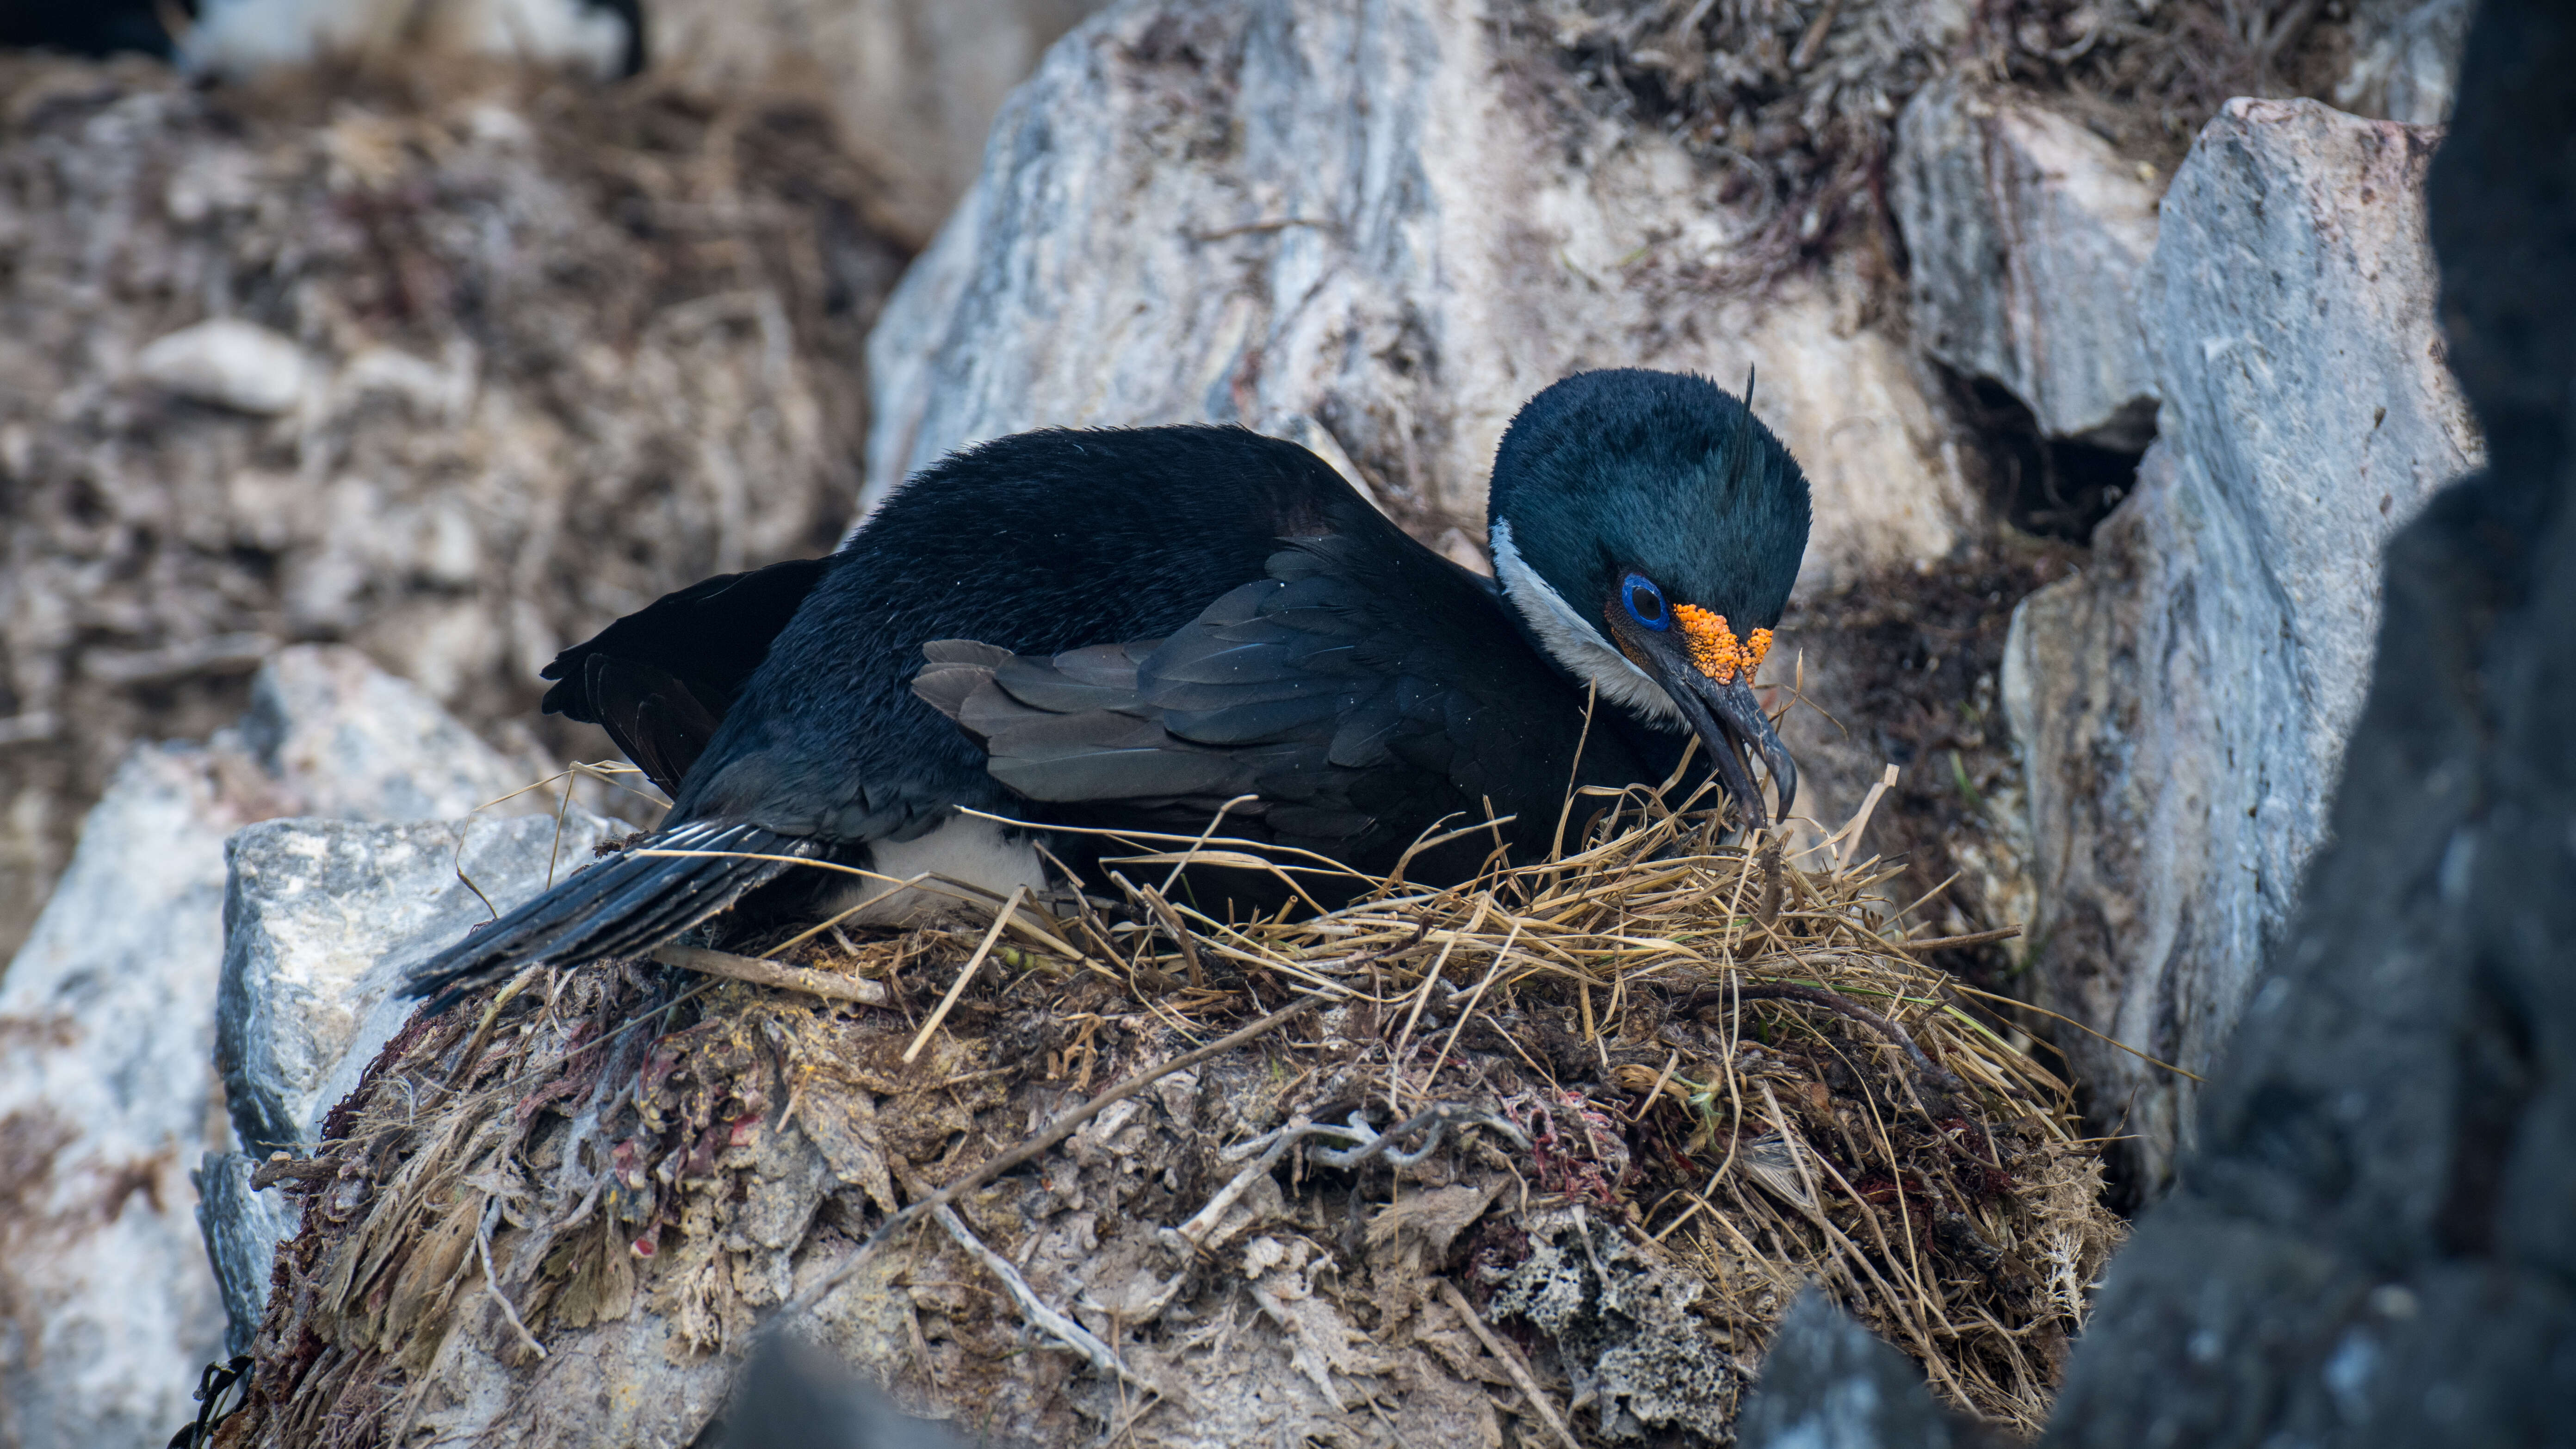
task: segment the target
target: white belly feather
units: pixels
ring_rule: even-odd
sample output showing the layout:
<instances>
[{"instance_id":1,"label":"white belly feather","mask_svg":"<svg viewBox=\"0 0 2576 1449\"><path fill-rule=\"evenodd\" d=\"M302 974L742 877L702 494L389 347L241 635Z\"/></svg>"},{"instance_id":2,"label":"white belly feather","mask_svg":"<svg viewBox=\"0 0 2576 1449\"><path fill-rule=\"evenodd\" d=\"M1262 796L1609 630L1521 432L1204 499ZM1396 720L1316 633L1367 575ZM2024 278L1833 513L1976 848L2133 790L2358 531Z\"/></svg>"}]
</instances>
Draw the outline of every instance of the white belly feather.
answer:
<instances>
[{"instance_id":1,"label":"white belly feather","mask_svg":"<svg viewBox=\"0 0 2576 1449\"><path fill-rule=\"evenodd\" d=\"M927 874L974 886L999 899L1023 884L1035 893L1046 885L1043 863L1029 840L1005 840L1001 824L959 815L911 841L881 841L872 846L873 870L890 880L852 879L825 911L828 916L867 902L854 920L855 924L913 926L950 914L988 916L995 901L971 900L967 894L932 881L919 888L903 889L895 883Z\"/></svg>"}]
</instances>

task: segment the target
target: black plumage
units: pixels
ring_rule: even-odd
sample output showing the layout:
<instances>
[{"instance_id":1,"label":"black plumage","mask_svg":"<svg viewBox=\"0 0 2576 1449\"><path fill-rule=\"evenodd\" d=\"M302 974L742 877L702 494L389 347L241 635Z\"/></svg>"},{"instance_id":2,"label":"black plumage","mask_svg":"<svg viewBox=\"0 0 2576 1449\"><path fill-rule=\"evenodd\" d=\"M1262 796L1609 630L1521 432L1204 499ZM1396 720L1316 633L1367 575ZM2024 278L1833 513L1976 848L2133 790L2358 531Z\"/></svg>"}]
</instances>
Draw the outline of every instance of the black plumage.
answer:
<instances>
[{"instance_id":1,"label":"black plumage","mask_svg":"<svg viewBox=\"0 0 2576 1449\"><path fill-rule=\"evenodd\" d=\"M1007 655L958 671L925 670L920 690L986 748L993 777L1064 823L1197 831L1225 801L1257 794L1229 816L1228 830L1327 855L1359 869L1383 873L1425 828L1446 817L1517 816L1499 829L1524 859L1547 846L1584 732L1586 697L1515 633L1491 583L1420 547L1355 496L1329 533L1298 539L1265 560L1264 577L1226 592L1164 641L1087 648L1051 658ZM1607 709L1597 712L1579 782L1618 784L1670 773L1683 742ZM1454 877L1478 863L1495 842L1479 836L1420 861L1414 879ZM935 660L958 660L961 644L932 645Z\"/></svg>"},{"instance_id":2,"label":"black plumage","mask_svg":"<svg viewBox=\"0 0 2576 1449\"><path fill-rule=\"evenodd\" d=\"M540 675L559 682L543 697L542 709L603 727L624 754L660 789L673 796L774 639L799 609L830 560L790 560L752 572L717 576L669 595L562 653Z\"/></svg>"},{"instance_id":3,"label":"black plumage","mask_svg":"<svg viewBox=\"0 0 2576 1449\"><path fill-rule=\"evenodd\" d=\"M1743 683L1695 681L1657 589L1729 611L1739 630L1777 621L1806 538L1806 485L1785 451L1740 403L1701 379L1627 371L1579 375L1540 395L1517 418L1498 458L1492 511L1502 588L1417 544L1311 453L1238 428L1202 426L1024 433L964 450L917 474L830 558L710 581L661 601L557 659L548 707L601 723L675 801L651 847L592 868L422 967L415 989L457 988L542 959L568 964L649 947L792 871L795 857L862 865L953 820L959 806L1047 825L1197 832L1230 799L1227 829L1383 873L1432 825L1510 818L1406 863L1412 880L1461 879L1500 843L1524 861L1547 849L1567 786L1661 780L1680 762L1686 720L1702 734L1737 800L1761 812L1741 751L1762 753L1787 805L1794 779ZM1222 869L1192 874L1202 906L1267 904L1278 892L1268 876ZM1082 870L1100 850L1092 837L1062 833L1050 848ZM1588 686L1604 693L1586 728Z\"/></svg>"}]
</instances>

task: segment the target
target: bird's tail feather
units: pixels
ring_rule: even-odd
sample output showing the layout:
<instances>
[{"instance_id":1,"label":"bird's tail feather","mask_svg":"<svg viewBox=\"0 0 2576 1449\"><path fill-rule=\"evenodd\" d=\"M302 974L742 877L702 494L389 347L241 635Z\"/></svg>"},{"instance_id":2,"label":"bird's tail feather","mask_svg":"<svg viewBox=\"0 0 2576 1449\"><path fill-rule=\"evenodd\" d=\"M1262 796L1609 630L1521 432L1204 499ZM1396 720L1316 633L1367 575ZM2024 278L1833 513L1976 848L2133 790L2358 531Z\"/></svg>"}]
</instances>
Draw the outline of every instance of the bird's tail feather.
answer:
<instances>
[{"instance_id":1,"label":"bird's tail feather","mask_svg":"<svg viewBox=\"0 0 2576 1449\"><path fill-rule=\"evenodd\" d=\"M730 907L746 893L794 867L783 857L816 858L822 853L816 840L779 834L753 825L692 823L652 836L634 849L585 869L409 971L403 988L408 996L436 995L430 1010L442 1010L469 990L542 962L571 968L609 957L642 953Z\"/></svg>"}]
</instances>

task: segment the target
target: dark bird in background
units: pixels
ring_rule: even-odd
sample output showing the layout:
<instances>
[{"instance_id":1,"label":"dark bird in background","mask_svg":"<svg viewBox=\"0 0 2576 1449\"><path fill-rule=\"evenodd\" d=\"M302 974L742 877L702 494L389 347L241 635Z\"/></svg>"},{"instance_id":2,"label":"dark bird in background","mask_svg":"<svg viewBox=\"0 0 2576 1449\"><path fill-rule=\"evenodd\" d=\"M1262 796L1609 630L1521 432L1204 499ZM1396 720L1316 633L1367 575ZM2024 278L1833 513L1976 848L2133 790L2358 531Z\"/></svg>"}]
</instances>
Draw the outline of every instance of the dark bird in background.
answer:
<instances>
[{"instance_id":1,"label":"dark bird in background","mask_svg":"<svg viewBox=\"0 0 2576 1449\"><path fill-rule=\"evenodd\" d=\"M1495 824L1408 860L1407 879L1433 885L1470 877L1500 841L1519 862L1546 856L1568 787L1664 781L1692 735L1743 820L1768 817L1751 761L1758 756L1786 818L1796 774L1750 687L1790 592L1809 531L1809 487L1789 453L1740 401L1698 377L1612 369L1565 378L1526 404L1507 431L1494 464L1488 517L1494 581L1458 567L1404 534L1327 465L1298 446L1226 426L1023 433L963 450L918 473L831 557L710 580L659 601L555 659L545 709L600 724L675 803L643 847L593 866L419 967L411 989L452 993L542 961L568 965L649 950L755 892L876 923L910 920L943 898L899 886L928 872L995 893L1047 884L1039 844L1079 872L1098 859L1103 842L1047 825L1196 834L1231 800L1223 830L1385 874L1431 826ZM1203 909L1266 908L1287 898L1266 872L1194 866L1187 887ZM861 867L882 881L797 866L805 859ZM958 813L958 806L1032 823L1021 829Z\"/></svg>"},{"instance_id":2,"label":"dark bird in background","mask_svg":"<svg viewBox=\"0 0 2576 1449\"><path fill-rule=\"evenodd\" d=\"M739 1380L724 1415L696 1443L696 1449L963 1449L962 1442L942 1425L908 1416L838 1357L821 1348L778 1334L766 1335Z\"/></svg>"},{"instance_id":3,"label":"dark bird in background","mask_svg":"<svg viewBox=\"0 0 2576 1449\"><path fill-rule=\"evenodd\" d=\"M0 0L0 49L48 49L96 59L124 53L147 55L166 62L192 64L203 57L189 55L188 35L203 22L257 33L257 51L281 58L299 55L310 61L324 46L319 20L344 19L298 3L268 3L264 0ZM602 15L616 21L619 53L604 79L640 75L648 60L647 20L640 0L555 0L571 15ZM370 38L397 47L405 40L399 29L417 19L416 7L377 6L374 13L376 25L394 32Z\"/></svg>"},{"instance_id":4,"label":"dark bird in background","mask_svg":"<svg viewBox=\"0 0 2576 1449\"><path fill-rule=\"evenodd\" d=\"M0 49L49 49L95 59L128 52L168 61L176 58L176 40L172 25L184 26L196 15L192 0L0 0Z\"/></svg>"}]
</instances>

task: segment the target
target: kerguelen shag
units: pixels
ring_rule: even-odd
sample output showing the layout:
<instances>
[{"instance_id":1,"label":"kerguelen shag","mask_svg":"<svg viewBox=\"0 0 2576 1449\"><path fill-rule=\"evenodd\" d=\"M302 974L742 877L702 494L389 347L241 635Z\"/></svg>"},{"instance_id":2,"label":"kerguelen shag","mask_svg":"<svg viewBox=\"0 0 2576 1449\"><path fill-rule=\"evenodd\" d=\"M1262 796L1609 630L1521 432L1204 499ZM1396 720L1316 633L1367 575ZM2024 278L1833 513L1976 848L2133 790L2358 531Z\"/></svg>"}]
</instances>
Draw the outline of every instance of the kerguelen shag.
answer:
<instances>
[{"instance_id":1,"label":"kerguelen shag","mask_svg":"<svg viewBox=\"0 0 2576 1449\"><path fill-rule=\"evenodd\" d=\"M1197 835L1229 800L1222 833L1299 848L1380 875L1433 826L1494 823L1406 861L1406 879L1436 885L1469 877L1500 843L1521 863L1545 857L1569 786L1657 783L1671 776L1692 733L1742 820L1767 818L1750 757L1759 756L1785 819L1796 774L1750 688L1796 575L1811 521L1808 484L1788 452L1739 400L1697 376L1605 369L1560 380L1522 407L1498 448L1489 500L1490 581L1410 539L1329 466L1296 445L1223 425L1038 431L968 447L916 474L831 556L721 577L668 596L557 657L545 709L600 724L674 803L662 827L638 846L592 866L416 968L410 989L452 995L539 962L568 966L649 950L755 894L780 906L899 923L954 897L901 886L930 873L995 893L1049 884L1040 846L1078 872L1128 848L1060 826ZM1273 875L1194 866L1187 885L1202 909L1266 908L1283 899ZM873 877L801 867L802 860L859 867Z\"/></svg>"}]
</instances>

